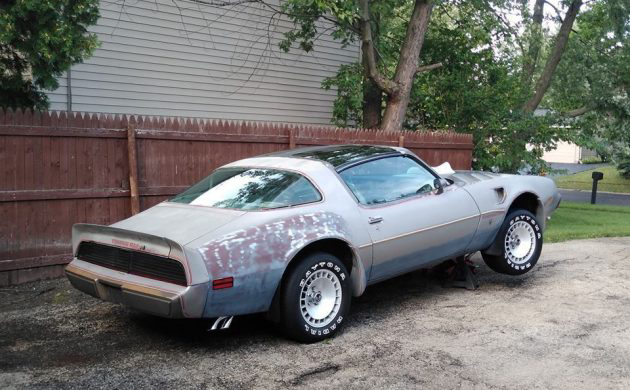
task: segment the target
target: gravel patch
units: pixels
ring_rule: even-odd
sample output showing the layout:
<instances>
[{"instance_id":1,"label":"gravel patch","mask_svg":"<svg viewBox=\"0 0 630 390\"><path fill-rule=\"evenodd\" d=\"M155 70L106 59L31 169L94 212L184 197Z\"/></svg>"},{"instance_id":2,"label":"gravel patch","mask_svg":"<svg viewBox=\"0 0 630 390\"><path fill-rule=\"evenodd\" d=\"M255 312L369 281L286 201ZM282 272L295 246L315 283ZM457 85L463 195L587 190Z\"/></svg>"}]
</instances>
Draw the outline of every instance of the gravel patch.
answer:
<instances>
[{"instance_id":1,"label":"gravel patch","mask_svg":"<svg viewBox=\"0 0 630 390\"><path fill-rule=\"evenodd\" d=\"M360 389L369 388L554 388L630 388L630 238L606 238L545 245L541 259L533 271L518 278L493 273L476 257L481 288L475 291L442 288L436 275L422 270L369 287L362 297L355 299L343 332L334 339L306 346L284 339L274 326L257 315L235 318L231 330L207 333L208 321L161 319L130 311L123 307L103 302L74 290L65 279L40 282L0 289L0 388L184 388L207 389L276 388Z\"/></svg>"}]
</instances>

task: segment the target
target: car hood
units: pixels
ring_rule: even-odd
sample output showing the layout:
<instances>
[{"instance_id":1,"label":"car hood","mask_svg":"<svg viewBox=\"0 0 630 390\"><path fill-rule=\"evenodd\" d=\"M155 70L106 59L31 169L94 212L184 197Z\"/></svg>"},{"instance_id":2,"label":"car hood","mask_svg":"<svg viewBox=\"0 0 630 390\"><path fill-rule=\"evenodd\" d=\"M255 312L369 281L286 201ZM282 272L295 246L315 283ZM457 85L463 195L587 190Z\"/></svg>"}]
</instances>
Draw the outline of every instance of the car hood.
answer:
<instances>
[{"instance_id":1,"label":"car hood","mask_svg":"<svg viewBox=\"0 0 630 390\"><path fill-rule=\"evenodd\" d=\"M182 245L186 244L205 234L209 233L234 220L246 213L244 211L212 208L165 202L146 210L134 216L111 225L113 227L139 232L170 239Z\"/></svg>"},{"instance_id":2,"label":"car hood","mask_svg":"<svg viewBox=\"0 0 630 390\"><path fill-rule=\"evenodd\" d=\"M443 176L446 178L453 180L457 184L461 186L468 185L476 183L483 181L495 179L500 177L509 176L505 174L477 171L458 171L452 174Z\"/></svg>"}]
</instances>

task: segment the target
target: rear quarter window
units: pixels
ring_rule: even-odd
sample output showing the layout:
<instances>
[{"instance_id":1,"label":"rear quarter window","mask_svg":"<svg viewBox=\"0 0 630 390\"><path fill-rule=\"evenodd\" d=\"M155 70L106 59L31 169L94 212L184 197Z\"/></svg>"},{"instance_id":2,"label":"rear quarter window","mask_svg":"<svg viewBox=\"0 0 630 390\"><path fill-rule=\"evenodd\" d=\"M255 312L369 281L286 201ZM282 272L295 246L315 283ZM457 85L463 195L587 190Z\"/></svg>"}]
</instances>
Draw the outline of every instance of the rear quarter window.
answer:
<instances>
[{"instance_id":1,"label":"rear quarter window","mask_svg":"<svg viewBox=\"0 0 630 390\"><path fill-rule=\"evenodd\" d=\"M171 202L210 207L250 210L275 209L320 201L322 197L320 193L308 179L295 172L274 169L258 168L223 168L217 170L187 190L171 199Z\"/></svg>"}]
</instances>

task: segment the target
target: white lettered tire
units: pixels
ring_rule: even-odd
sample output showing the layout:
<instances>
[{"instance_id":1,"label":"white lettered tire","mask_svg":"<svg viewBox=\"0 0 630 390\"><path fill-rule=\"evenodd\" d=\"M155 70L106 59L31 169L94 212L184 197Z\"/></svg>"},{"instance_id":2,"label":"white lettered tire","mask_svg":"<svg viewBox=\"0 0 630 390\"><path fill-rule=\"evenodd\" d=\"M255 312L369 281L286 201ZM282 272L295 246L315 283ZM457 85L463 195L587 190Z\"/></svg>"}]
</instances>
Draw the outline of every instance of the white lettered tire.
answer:
<instances>
[{"instance_id":1,"label":"white lettered tire","mask_svg":"<svg viewBox=\"0 0 630 390\"><path fill-rule=\"evenodd\" d=\"M315 252L304 257L294 266L290 268L283 282L281 307L282 315L282 326L289 337L302 342L316 342L334 336L342 326L350 307L351 293L351 286L350 275L343 263L334 255L324 252Z\"/></svg>"},{"instance_id":2,"label":"white lettered tire","mask_svg":"<svg viewBox=\"0 0 630 390\"><path fill-rule=\"evenodd\" d=\"M483 260L490 268L499 273L511 275L521 275L530 271L535 265L540 257L543 241L543 232L539 223L534 215L526 210L518 209L509 213L498 233L495 244L502 248L502 253L499 255L492 255L482 252Z\"/></svg>"}]
</instances>

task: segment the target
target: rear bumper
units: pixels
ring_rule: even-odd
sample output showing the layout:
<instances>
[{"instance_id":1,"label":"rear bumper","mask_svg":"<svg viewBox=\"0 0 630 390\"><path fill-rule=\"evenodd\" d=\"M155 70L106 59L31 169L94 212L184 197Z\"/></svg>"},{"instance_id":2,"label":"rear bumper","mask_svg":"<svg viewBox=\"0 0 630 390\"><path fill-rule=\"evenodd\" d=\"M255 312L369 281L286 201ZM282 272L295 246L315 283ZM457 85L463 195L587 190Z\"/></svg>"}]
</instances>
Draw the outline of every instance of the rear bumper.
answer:
<instances>
[{"instance_id":1,"label":"rear bumper","mask_svg":"<svg viewBox=\"0 0 630 390\"><path fill-rule=\"evenodd\" d=\"M129 274L88 263L75 258L66 268L66 274L71 284L79 290L102 300L122 304L149 314L170 318L197 318L202 317L208 291L208 284L204 283L191 286L182 286Z\"/></svg>"}]
</instances>

